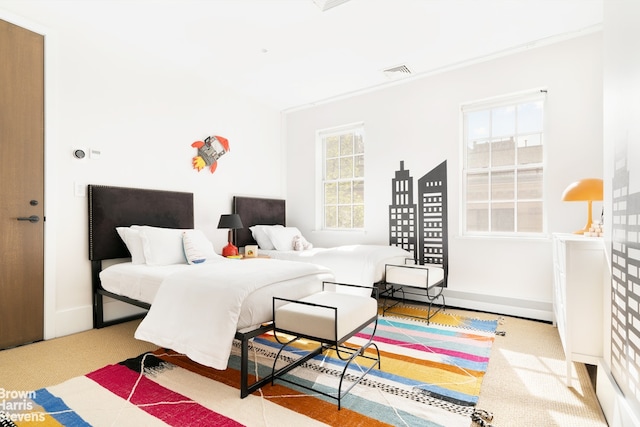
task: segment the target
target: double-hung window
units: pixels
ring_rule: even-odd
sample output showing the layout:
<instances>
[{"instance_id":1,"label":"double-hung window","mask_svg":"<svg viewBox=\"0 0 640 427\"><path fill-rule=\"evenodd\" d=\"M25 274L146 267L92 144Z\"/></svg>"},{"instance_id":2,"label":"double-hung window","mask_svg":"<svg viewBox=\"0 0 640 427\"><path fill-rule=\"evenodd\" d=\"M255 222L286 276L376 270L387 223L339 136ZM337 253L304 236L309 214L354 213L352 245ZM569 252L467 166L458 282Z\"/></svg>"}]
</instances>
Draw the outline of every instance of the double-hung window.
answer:
<instances>
[{"instance_id":1,"label":"double-hung window","mask_svg":"<svg viewBox=\"0 0 640 427\"><path fill-rule=\"evenodd\" d=\"M362 123L329 130L318 132L318 140L321 147L321 168L322 172L321 187L321 228L327 230L354 230L364 229L364 188L365 184L364 175L364 135Z\"/></svg>"},{"instance_id":2,"label":"double-hung window","mask_svg":"<svg viewBox=\"0 0 640 427\"><path fill-rule=\"evenodd\" d=\"M462 195L463 217L462 226L464 235L534 235L544 232L543 186L544 176L543 152L544 140L544 91L539 90L528 94L507 97L492 101L467 104L462 107L463 123L463 188Z\"/></svg>"}]
</instances>

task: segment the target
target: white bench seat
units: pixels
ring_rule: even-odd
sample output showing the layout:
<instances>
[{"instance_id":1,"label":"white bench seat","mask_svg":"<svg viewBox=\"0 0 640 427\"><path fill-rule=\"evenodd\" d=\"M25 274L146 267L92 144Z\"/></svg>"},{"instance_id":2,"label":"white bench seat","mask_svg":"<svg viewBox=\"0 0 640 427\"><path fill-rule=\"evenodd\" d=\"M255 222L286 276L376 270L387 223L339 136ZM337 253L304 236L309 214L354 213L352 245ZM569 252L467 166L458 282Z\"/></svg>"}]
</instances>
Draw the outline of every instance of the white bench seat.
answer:
<instances>
[{"instance_id":1,"label":"white bench seat","mask_svg":"<svg viewBox=\"0 0 640 427\"><path fill-rule=\"evenodd\" d=\"M428 309L425 318L429 324L431 318L438 312L445 308L445 300L443 292L445 279L445 272L442 266L430 264L425 265L407 264L401 265L387 264L385 267L385 278L381 295L384 298L382 306L382 314L393 313L392 309L401 303L406 302L406 295L418 296L428 304ZM439 302L438 305L434 311L434 303Z\"/></svg>"},{"instance_id":2,"label":"white bench seat","mask_svg":"<svg viewBox=\"0 0 640 427\"><path fill-rule=\"evenodd\" d=\"M443 282L444 276L444 270L442 267L433 265L387 265L385 274L386 282L390 284L402 284L400 285L421 288L429 288L438 285Z\"/></svg>"},{"instance_id":3,"label":"white bench seat","mask_svg":"<svg viewBox=\"0 0 640 427\"><path fill-rule=\"evenodd\" d=\"M289 302L275 310L274 321L277 328L282 332L287 331L294 334L326 341L333 341L342 342L351 335L369 324L377 314L377 302L374 298L328 291L323 291L293 302Z\"/></svg>"}]
</instances>

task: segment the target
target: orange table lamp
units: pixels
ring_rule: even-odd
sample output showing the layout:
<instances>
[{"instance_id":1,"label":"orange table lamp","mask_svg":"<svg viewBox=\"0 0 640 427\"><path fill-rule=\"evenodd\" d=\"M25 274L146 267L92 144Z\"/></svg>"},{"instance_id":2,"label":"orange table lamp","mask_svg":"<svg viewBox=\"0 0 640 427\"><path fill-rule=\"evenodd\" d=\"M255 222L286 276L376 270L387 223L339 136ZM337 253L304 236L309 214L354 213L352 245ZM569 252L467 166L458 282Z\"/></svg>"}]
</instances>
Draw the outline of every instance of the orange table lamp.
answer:
<instances>
[{"instance_id":1,"label":"orange table lamp","mask_svg":"<svg viewBox=\"0 0 640 427\"><path fill-rule=\"evenodd\" d=\"M603 180L596 178L587 178L571 183L564 191L562 195L562 201L584 201L588 202L588 216L585 228L574 232L576 234L583 234L589 231L592 223L592 201L603 201Z\"/></svg>"}]
</instances>

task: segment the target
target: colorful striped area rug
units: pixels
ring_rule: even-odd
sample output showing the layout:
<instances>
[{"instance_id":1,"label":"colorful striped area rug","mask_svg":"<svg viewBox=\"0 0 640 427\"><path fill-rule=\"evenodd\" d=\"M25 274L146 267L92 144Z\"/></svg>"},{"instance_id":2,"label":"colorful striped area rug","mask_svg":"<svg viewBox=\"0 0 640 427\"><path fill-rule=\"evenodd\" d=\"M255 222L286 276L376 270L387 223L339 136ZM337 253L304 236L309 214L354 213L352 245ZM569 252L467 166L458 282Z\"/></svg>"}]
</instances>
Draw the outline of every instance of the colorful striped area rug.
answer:
<instances>
[{"instance_id":1,"label":"colorful striped area rug","mask_svg":"<svg viewBox=\"0 0 640 427\"><path fill-rule=\"evenodd\" d=\"M103 368L60 384L20 395L6 396L0 409L0 426L157 426L323 426L423 426L470 427L498 322L465 318L439 313L429 323L395 317L380 317L375 338L381 354L381 370L374 369L342 399L342 409L338 411L335 399L279 381L266 386L244 399L239 398L239 349L234 348L227 371L218 371L195 363L183 356L161 350ZM336 392L343 363L330 351L313 359L288 373L297 381L329 394ZM255 373L261 378L269 373L278 348L271 333L255 338L251 348ZM304 341L282 357L298 357L312 346ZM373 330L369 327L349 341L351 346L366 341ZM347 373L345 384L363 366L355 365Z\"/></svg>"}]
</instances>

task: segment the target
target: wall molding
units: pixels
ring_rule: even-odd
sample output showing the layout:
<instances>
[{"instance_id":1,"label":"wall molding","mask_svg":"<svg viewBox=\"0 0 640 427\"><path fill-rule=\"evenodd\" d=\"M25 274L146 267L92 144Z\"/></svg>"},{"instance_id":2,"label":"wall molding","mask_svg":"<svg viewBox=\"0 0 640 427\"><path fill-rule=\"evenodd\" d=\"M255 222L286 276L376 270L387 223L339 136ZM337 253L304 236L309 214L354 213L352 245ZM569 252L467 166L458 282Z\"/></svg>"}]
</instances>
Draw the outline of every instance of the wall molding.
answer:
<instances>
[{"instance_id":1,"label":"wall molding","mask_svg":"<svg viewBox=\"0 0 640 427\"><path fill-rule=\"evenodd\" d=\"M71 309L58 311L56 313L56 324L55 337L59 337L68 335L93 329L93 305L85 305L80 307L75 307ZM130 316L146 312L144 309L105 297L103 308L105 321L107 321Z\"/></svg>"},{"instance_id":2,"label":"wall molding","mask_svg":"<svg viewBox=\"0 0 640 427\"><path fill-rule=\"evenodd\" d=\"M460 291L445 288L443 292L447 306L477 311L481 311L498 314L548 322L553 322L553 307L551 302L520 299L501 296ZM414 300L422 302L426 302L426 298L415 297Z\"/></svg>"}]
</instances>

